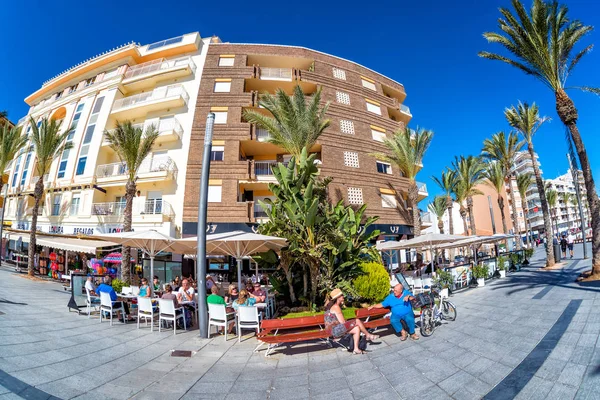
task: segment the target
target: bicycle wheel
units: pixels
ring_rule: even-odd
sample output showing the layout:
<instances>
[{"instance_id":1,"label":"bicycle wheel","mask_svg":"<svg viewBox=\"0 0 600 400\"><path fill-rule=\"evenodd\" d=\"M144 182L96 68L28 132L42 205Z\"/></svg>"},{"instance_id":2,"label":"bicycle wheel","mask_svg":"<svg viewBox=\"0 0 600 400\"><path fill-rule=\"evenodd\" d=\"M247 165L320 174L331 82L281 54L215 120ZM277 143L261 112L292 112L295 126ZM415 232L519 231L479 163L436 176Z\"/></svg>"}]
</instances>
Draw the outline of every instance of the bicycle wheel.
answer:
<instances>
[{"instance_id":1,"label":"bicycle wheel","mask_svg":"<svg viewBox=\"0 0 600 400\"><path fill-rule=\"evenodd\" d=\"M441 311L442 315L445 320L453 321L456 320L457 313L456 308L451 302L447 301L443 301L441 305Z\"/></svg>"},{"instance_id":2,"label":"bicycle wheel","mask_svg":"<svg viewBox=\"0 0 600 400\"><path fill-rule=\"evenodd\" d=\"M420 324L421 322L420 331L422 336L427 337L432 335L435 329L434 313L432 308L426 308L421 310L421 315Z\"/></svg>"}]
</instances>

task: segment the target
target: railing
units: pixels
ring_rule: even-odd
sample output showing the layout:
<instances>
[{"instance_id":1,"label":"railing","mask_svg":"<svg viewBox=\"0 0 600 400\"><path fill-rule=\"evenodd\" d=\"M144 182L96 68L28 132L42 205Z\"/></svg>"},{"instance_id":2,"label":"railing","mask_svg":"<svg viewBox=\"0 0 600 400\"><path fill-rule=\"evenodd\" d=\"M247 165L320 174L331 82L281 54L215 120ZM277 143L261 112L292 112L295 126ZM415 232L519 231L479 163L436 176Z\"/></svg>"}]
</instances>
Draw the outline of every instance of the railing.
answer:
<instances>
[{"instance_id":1,"label":"railing","mask_svg":"<svg viewBox=\"0 0 600 400\"><path fill-rule=\"evenodd\" d=\"M426 184L421 182L416 182L417 188L418 188L418 192L428 193Z\"/></svg>"},{"instance_id":2,"label":"railing","mask_svg":"<svg viewBox=\"0 0 600 400\"><path fill-rule=\"evenodd\" d=\"M274 167L278 165L278 161L255 161L255 174L258 176L272 176L274 175L272 169Z\"/></svg>"},{"instance_id":3,"label":"railing","mask_svg":"<svg viewBox=\"0 0 600 400\"><path fill-rule=\"evenodd\" d=\"M175 163L168 155L158 155L160 156L146 158L141 164L137 174L141 174L148 173L166 171L170 173L177 173L177 168ZM115 163L111 164L101 165L97 167L96 174L96 178L101 178L123 176L128 174L128 170L125 163Z\"/></svg>"},{"instance_id":4,"label":"railing","mask_svg":"<svg viewBox=\"0 0 600 400\"><path fill-rule=\"evenodd\" d=\"M163 215L173 217L174 215L172 206L167 202L161 199L152 199L142 202L134 202L132 206L132 215ZM108 202L106 203L96 203L92 204L92 215L101 216L120 216L124 215L125 207L125 202Z\"/></svg>"},{"instance_id":5,"label":"railing","mask_svg":"<svg viewBox=\"0 0 600 400\"><path fill-rule=\"evenodd\" d=\"M400 111L406 114L412 115L409 107L403 104L400 104Z\"/></svg>"},{"instance_id":6,"label":"railing","mask_svg":"<svg viewBox=\"0 0 600 400\"><path fill-rule=\"evenodd\" d=\"M166 86L156 88L151 92L146 92L116 100L113 106L113 112L125 108L158 100L162 100L170 98L182 97L187 104L189 97L183 86L180 84Z\"/></svg>"},{"instance_id":7,"label":"railing","mask_svg":"<svg viewBox=\"0 0 600 400\"><path fill-rule=\"evenodd\" d=\"M179 122L176 118L171 118L160 121L159 120L158 129L159 134L164 133L174 132L181 138L183 132L183 128L181 126Z\"/></svg>"},{"instance_id":8,"label":"railing","mask_svg":"<svg viewBox=\"0 0 600 400\"><path fill-rule=\"evenodd\" d=\"M292 68L276 68L260 67L260 79L265 80L271 80L292 81Z\"/></svg>"},{"instance_id":9,"label":"railing","mask_svg":"<svg viewBox=\"0 0 600 400\"><path fill-rule=\"evenodd\" d=\"M421 222L424 223L432 224L433 222L433 217L431 213L429 212L425 212L421 214Z\"/></svg>"},{"instance_id":10,"label":"railing","mask_svg":"<svg viewBox=\"0 0 600 400\"><path fill-rule=\"evenodd\" d=\"M37 176L33 176L31 179L31 185L35 186L39 180L40 176L39 175ZM45 174L43 177L43 182L46 183L49 181L49 174Z\"/></svg>"},{"instance_id":11,"label":"railing","mask_svg":"<svg viewBox=\"0 0 600 400\"><path fill-rule=\"evenodd\" d=\"M125 74L125 79L132 78L151 73L176 67L190 67L195 74L196 66L191 57L184 57L170 60L160 59L151 61L128 68Z\"/></svg>"},{"instance_id":12,"label":"railing","mask_svg":"<svg viewBox=\"0 0 600 400\"><path fill-rule=\"evenodd\" d=\"M17 125L19 125L26 121L28 116L27 115L23 117L18 120Z\"/></svg>"},{"instance_id":13,"label":"railing","mask_svg":"<svg viewBox=\"0 0 600 400\"><path fill-rule=\"evenodd\" d=\"M265 129L261 128L257 128L256 131L256 140L260 142L264 142L268 140L271 136L270 132Z\"/></svg>"},{"instance_id":14,"label":"railing","mask_svg":"<svg viewBox=\"0 0 600 400\"><path fill-rule=\"evenodd\" d=\"M61 205L62 204L54 204L52 205L51 214L52 216L56 216L60 215Z\"/></svg>"},{"instance_id":15,"label":"railing","mask_svg":"<svg viewBox=\"0 0 600 400\"><path fill-rule=\"evenodd\" d=\"M268 218L268 212L264 210L258 202L254 202L254 217L257 218Z\"/></svg>"}]
</instances>

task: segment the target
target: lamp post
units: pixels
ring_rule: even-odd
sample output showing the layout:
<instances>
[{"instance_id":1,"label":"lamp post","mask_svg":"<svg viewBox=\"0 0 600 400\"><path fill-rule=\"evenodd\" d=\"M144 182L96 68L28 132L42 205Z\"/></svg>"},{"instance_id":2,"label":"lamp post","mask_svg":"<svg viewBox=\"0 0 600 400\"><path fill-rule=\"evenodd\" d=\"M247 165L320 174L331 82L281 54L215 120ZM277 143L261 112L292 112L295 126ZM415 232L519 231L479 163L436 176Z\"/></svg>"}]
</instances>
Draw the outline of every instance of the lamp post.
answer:
<instances>
[{"instance_id":1,"label":"lamp post","mask_svg":"<svg viewBox=\"0 0 600 400\"><path fill-rule=\"evenodd\" d=\"M580 217L580 225L582 233L583 245L583 258L587 260L586 238L586 234L585 219L582 206L581 200L581 196L578 177L578 169L574 167L572 159L568 153L567 156L569 162L570 168L574 183L576 195ZM568 204L567 206L567 214L568 212Z\"/></svg>"},{"instance_id":2,"label":"lamp post","mask_svg":"<svg viewBox=\"0 0 600 400\"><path fill-rule=\"evenodd\" d=\"M213 129L215 116L214 112L207 115L202 166L202 170L200 186L200 196L198 209L197 242L196 272L198 287L198 315L200 338L208 338L208 319L206 299L206 274L207 270L206 261L206 234L207 212L208 188L210 169L210 160L211 156Z\"/></svg>"}]
</instances>

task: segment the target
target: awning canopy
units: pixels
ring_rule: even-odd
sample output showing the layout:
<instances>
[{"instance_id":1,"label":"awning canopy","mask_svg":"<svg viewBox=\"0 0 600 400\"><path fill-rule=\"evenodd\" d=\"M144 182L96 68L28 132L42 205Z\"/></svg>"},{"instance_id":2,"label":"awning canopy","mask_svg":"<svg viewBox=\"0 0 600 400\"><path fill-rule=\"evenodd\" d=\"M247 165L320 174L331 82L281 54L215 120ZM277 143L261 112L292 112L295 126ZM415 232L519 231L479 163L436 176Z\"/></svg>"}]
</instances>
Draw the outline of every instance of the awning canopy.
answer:
<instances>
[{"instance_id":1,"label":"awning canopy","mask_svg":"<svg viewBox=\"0 0 600 400\"><path fill-rule=\"evenodd\" d=\"M77 252L94 254L98 248L112 246L118 246L116 243L99 240L90 240L74 238L47 236L40 236L38 235L36 239L36 244L40 246L44 246L62 250ZM20 237L23 243L28 243L30 238L29 234L12 232L7 232L7 238L10 240L18 240Z\"/></svg>"}]
</instances>

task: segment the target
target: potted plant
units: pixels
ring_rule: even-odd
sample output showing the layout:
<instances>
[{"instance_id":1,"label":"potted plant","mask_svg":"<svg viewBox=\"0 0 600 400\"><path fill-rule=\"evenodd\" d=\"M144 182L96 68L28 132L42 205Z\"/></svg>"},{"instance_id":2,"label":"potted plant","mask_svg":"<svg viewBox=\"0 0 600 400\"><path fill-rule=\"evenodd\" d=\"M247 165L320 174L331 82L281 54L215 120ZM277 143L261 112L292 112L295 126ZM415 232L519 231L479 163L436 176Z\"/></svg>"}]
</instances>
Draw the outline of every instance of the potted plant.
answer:
<instances>
[{"instance_id":1,"label":"potted plant","mask_svg":"<svg viewBox=\"0 0 600 400\"><path fill-rule=\"evenodd\" d=\"M515 253L511 253L510 256L511 270L518 271L520 270L520 258L519 254Z\"/></svg>"},{"instance_id":2,"label":"potted plant","mask_svg":"<svg viewBox=\"0 0 600 400\"><path fill-rule=\"evenodd\" d=\"M473 275L477 280L477 282L478 286L483 287L485 286L485 278L487 278L489 273L487 265L478 265L473 268Z\"/></svg>"},{"instance_id":3,"label":"potted plant","mask_svg":"<svg viewBox=\"0 0 600 400\"><path fill-rule=\"evenodd\" d=\"M500 276L500 278L505 278L506 276L506 266L505 264L507 260L506 259L504 256L498 256L497 259L497 268L499 272Z\"/></svg>"},{"instance_id":4,"label":"potted plant","mask_svg":"<svg viewBox=\"0 0 600 400\"><path fill-rule=\"evenodd\" d=\"M448 297L449 293L449 289L454 283L454 278L451 272L441 270L437 271L437 277L435 282L442 287L440 294L441 297Z\"/></svg>"},{"instance_id":5,"label":"potted plant","mask_svg":"<svg viewBox=\"0 0 600 400\"><path fill-rule=\"evenodd\" d=\"M522 263L522 265L529 265L529 259L533 256L534 252L534 249L532 248L528 248L524 250L524 253L525 259Z\"/></svg>"}]
</instances>

